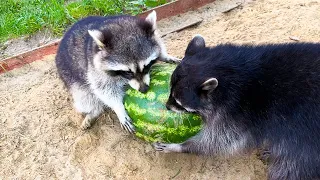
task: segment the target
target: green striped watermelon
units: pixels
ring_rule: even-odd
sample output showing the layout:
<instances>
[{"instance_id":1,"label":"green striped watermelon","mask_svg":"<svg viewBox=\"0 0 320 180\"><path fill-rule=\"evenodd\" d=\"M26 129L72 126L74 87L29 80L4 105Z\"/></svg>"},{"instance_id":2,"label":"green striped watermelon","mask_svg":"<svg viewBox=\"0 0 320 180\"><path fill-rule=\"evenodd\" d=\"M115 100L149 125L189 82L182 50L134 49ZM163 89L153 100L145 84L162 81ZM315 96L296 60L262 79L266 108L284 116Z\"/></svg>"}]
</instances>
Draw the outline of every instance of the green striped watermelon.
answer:
<instances>
[{"instance_id":1,"label":"green striped watermelon","mask_svg":"<svg viewBox=\"0 0 320 180\"><path fill-rule=\"evenodd\" d=\"M154 142L158 141L172 143L179 143L184 141L200 131L202 123L200 116L188 113L176 113L166 109L165 104L168 98L170 92L170 88L169 84L171 75L176 66L176 65L165 63L154 64L150 74L151 78L150 87L147 93L143 94L131 88L127 90L124 100L124 105L136 128L136 136L148 142Z\"/></svg>"}]
</instances>

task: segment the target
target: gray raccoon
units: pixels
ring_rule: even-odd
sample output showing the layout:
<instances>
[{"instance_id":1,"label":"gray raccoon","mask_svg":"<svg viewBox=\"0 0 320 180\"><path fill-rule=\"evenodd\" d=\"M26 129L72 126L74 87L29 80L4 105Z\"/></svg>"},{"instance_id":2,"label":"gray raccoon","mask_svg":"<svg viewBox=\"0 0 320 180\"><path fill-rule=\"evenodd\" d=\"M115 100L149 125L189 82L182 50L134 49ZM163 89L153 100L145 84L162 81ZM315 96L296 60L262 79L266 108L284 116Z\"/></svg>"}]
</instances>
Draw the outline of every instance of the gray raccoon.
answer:
<instances>
[{"instance_id":1,"label":"gray raccoon","mask_svg":"<svg viewBox=\"0 0 320 180\"><path fill-rule=\"evenodd\" d=\"M123 128L130 132L134 132L134 127L123 105L123 98L125 93L126 85L130 85L133 88L142 92L147 92L150 80L149 71L151 66L158 60L169 62L177 62L180 60L168 55L164 45L156 31L156 12L154 11L144 19L132 16L125 15L104 17L96 16L87 17L74 24L65 34L59 46L56 57L56 66L61 79L72 95L75 109L79 112L86 114L85 118L81 126L82 130L90 127L93 120L95 119L102 113L105 106L111 108L116 114Z\"/></svg>"}]
</instances>

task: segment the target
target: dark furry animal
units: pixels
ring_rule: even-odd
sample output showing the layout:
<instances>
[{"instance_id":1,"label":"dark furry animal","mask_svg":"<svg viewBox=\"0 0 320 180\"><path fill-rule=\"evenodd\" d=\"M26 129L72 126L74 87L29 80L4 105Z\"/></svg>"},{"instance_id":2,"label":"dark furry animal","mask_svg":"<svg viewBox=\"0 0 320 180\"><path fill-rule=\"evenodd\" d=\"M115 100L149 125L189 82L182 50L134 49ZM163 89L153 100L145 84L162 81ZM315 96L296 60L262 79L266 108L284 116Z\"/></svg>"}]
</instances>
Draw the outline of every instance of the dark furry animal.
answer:
<instances>
[{"instance_id":1,"label":"dark furry animal","mask_svg":"<svg viewBox=\"0 0 320 180\"><path fill-rule=\"evenodd\" d=\"M172 152L197 153L215 155L231 155L259 148L265 149L264 155L268 160L268 180L299 180L320 179L320 43L275 44L254 46L225 44L210 48L205 46L205 40L200 36L196 36L189 44L185 53L185 57L175 70L171 79L171 93L167 105L169 109L177 111L186 111L198 113L203 117L204 125L200 133L181 144L172 144L154 143L157 151Z\"/></svg>"}]
</instances>

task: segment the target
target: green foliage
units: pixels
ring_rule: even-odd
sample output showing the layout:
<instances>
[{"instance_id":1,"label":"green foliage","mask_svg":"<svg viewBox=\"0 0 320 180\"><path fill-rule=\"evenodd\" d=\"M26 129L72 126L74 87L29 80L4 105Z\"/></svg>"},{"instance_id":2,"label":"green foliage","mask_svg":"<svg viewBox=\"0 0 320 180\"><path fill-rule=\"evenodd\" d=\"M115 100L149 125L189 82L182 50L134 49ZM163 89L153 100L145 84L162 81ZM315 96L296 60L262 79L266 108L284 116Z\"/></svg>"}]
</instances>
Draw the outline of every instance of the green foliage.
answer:
<instances>
[{"instance_id":1,"label":"green foliage","mask_svg":"<svg viewBox=\"0 0 320 180\"><path fill-rule=\"evenodd\" d=\"M109 15L120 14L123 12L124 6L127 3L126 0L82 0L81 2L77 1L69 3L66 7L68 14L71 18L76 19L82 18L91 15L99 15L104 16Z\"/></svg>"},{"instance_id":2,"label":"green foliage","mask_svg":"<svg viewBox=\"0 0 320 180\"><path fill-rule=\"evenodd\" d=\"M0 3L0 10L2 13L0 16L0 42L11 38L15 38L27 34L31 34L45 28L49 28L52 32L57 33L61 32L66 26L66 25L71 23L71 19L65 17L65 9L62 1L54 0L50 1L34 0L5 0Z\"/></svg>"},{"instance_id":3,"label":"green foliage","mask_svg":"<svg viewBox=\"0 0 320 180\"><path fill-rule=\"evenodd\" d=\"M133 14L137 14L144 10L158 6L166 3L167 2L169 1L165 0L130 0L126 5L126 9L130 11Z\"/></svg>"},{"instance_id":4,"label":"green foliage","mask_svg":"<svg viewBox=\"0 0 320 180\"><path fill-rule=\"evenodd\" d=\"M40 30L48 29L57 35L61 35L68 25L69 25L81 18L91 15L99 15L103 16L119 14L137 14L144 10L154 7L158 5L164 4L167 0L140 0L136 1L128 0L78 0L74 1L56 0L1 0L0 5L0 42L3 42L9 39L32 34Z\"/></svg>"}]
</instances>

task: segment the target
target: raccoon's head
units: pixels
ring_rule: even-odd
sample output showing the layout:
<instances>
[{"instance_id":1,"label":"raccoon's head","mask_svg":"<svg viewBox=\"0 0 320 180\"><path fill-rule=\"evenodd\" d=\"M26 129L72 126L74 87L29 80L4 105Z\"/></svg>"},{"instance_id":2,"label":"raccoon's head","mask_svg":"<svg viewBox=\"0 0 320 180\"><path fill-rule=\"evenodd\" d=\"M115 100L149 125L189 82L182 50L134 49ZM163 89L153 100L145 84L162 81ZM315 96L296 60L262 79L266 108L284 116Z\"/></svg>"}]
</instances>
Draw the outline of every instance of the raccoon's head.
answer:
<instances>
[{"instance_id":1,"label":"raccoon's head","mask_svg":"<svg viewBox=\"0 0 320 180\"><path fill-rule=\"evenodd\" d=\"M205 42L203 38L199 35L196 35L189 44L186 50L184 58L174 71L171 77L171 90L169 98L166 104L167 109L172 110L176 112L198 112L209 104L208 98L215 90L218 86L218 82L217 78L207 73L205 69L208 65L203 62L206 57L203 57L204 51L206 51Z\"/></svg>"},{"instance_id":2,"label":"raccoon's head","mask_svg":"<svg viewBox=\"0 0 320 180\"><path fill-rule=\"evenodd\" d=\"M150 81L149 71L151 67L157 60L163 50L163 47L159 38L156 32L156 12L154 11L144 19L131 16L118 16L110 19L105 22L106 25L97 30L89 30L88 32L94 41L93 40L94 58L93 63L96 68L105 72L111 76L118 77L127 82L131 87L144 93L148 90Z\"/></svg>"}]
</instances>

